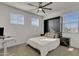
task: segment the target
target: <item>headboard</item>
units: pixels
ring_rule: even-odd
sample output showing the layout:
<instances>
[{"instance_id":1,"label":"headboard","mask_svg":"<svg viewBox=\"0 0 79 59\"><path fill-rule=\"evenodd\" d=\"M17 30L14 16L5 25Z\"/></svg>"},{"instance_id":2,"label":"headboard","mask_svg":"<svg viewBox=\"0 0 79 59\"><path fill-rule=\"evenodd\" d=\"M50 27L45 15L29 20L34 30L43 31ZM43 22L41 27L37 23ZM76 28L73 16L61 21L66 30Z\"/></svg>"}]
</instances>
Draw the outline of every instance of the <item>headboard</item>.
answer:
<instances>
[{"instance_id":1,"label":"headboard","mask_svg":"<svg viewBox=\"0 0 79 59\"><path fill-rule=\"evenodd\" d=\"M61 30L59 29L61 28L60 21L60 16L58 17L53 18L45 20L44 21L44 34L48 32L50 32L54 31L60 35L61 31L60 33Z\"/></svg>"}]
</instances>

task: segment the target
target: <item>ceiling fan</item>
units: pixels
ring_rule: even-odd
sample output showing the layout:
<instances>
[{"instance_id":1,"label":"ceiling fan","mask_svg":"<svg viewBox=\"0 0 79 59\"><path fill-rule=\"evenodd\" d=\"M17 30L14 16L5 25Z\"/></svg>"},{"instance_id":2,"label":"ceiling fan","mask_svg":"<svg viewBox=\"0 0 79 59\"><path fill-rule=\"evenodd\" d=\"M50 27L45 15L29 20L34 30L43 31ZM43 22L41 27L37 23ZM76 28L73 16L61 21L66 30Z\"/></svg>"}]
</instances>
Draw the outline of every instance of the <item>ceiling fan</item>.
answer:
<instances>
[{"instance_id":1,"label":"ceiling fan","mask_svg":"<svg viewBox=\"0 0 79 59\"><path fill-rule=\"evenodd\" d=\"M42 5L43 3L42 2L38 2L38 6L28 3L28 5L36 7L37 11L38 14L39 11L43 11L41 12L46 13L45 10L53 10L51 8L47 8L45 7L49 5L53 3L51 2L50 2L44 5ZM30 10L34 10L36 9L32 9Z\"/></svg>"}]
</instances>

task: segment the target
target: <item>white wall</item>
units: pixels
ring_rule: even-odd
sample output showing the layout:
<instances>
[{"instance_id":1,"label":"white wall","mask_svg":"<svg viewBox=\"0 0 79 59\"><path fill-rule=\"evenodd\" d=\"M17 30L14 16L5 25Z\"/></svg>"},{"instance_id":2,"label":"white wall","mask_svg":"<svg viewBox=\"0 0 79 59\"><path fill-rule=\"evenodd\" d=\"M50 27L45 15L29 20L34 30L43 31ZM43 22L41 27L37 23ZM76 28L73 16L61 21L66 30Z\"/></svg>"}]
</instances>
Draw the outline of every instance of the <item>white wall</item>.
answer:
<instances>
[{"instance_id":1,"label":"white wall","mask_svg":"<svg viewBox=\"0 0 79 59\"><path fill-rule=\"evenodd\" d=\"M14 8L10 7L0 3L0 27L4 27L4 34L6 35L13 36L15 38L16 42L16 44L13 42L11 42L6 45L11 46L18 44L25 43L26 41L27 40L32 37L39 36L42 32L43 34L43 17L39 16L36 15L31 13L27 12ZM14 25L10 23L10 13L12 13L12 12L16 13L23 14L25 19L24 20L24 25ZM37 16L39 18L40 22L39 23L39 27L33 27L31 24L31 19L33 15ZM2 47L1 44L1 39L0 42L0 47Z\"/></svg>"},{"instance_id":2,"label":"white wall","mask_svg":"<svg viewBox=\"0 0 79 59\"><path fill-rule=\"evenodd\" d=\"M45 17L44 20L47 19L59 16L62 16L66 13L75 11L79 11L79 6L72 6L72 7L64 9L64 10L54 12ZM78 34L68 33L62 33L64 37L70 37L70 46L77 48L79 48L79 34L77 33Z\"/></svg>"}]
</instances>

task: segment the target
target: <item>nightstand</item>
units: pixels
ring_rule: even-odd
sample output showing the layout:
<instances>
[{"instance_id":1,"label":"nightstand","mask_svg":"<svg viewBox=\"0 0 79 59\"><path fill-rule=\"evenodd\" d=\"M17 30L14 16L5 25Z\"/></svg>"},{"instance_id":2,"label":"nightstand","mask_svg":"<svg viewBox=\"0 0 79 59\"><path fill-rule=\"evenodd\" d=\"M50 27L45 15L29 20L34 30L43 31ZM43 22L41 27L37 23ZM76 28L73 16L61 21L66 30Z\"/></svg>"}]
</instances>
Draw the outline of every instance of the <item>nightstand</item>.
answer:
<instances>
[{"instance_id":1,"label":"nightstand","mask_svg":"<svg viewBox=\"0 0 79 59\"><path fill-rule=\"evenodd\" d=\"M70 38L66 37L61 37L60 40L60 45L67 47L71 46L70 45Z\"/></svg>"}]
</instances>

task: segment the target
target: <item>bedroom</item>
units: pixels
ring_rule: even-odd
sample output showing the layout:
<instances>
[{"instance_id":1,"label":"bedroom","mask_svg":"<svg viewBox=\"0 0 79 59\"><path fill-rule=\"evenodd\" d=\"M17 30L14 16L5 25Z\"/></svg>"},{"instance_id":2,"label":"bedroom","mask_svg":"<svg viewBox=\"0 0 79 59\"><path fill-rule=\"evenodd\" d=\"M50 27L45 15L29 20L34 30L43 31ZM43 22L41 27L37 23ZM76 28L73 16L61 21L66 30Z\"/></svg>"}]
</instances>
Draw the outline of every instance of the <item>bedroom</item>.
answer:
<instances>
[{"instance_id":1,"label":"bedroom","mask_svg":"<svg viewBox=\"0 0 79 59\"><path fill-rule=\"evenodd\" d=\"M51 20L52 18L52 20L56 19L55 20L57 19L55 18L60 19L60 21L58 21L53 25L57 24L55 25L58 25L57 27L55 26L54 30L55 28L55 30L58 29L60 30L56 30L59 32L55 32L59 34L59 36L58 41L59 40L57 43L58 44L55 48L55 49L50 48L53 49L44 55L51 56L55 55L60 56L60 55L62 56L67 55L65 56L79 55L79 49L78 51L79 45L78 41L79 42L78 38L79 40L79 36L78 32L76 31L77 33L70 33L70 31L68 31L68 33L63 32L63 27L62 20L63 22L62 17L66 18L64 16L68 14L72 14L72 18L74 13L76 15L79 17L78 13L75 12L78 12L79 8L78 7L79 3L77 2L53 2L48 6L45 7L48 8L52 8L52 10L45 10L45 13L40 11L39 10L38 15L36 12L38 11L34 9L36 8L32 6L30 6L31 4L37 6L38 4L38 2L30 2L28 5L28 2L6 2L2 3L1 1L0 6L0 27L4 29L4 35L10 38L11 39L15 39L11 41L7 41L7 45L6 43L7 46L8 47L7 50L9 51L4 50L6 51L4 52L8 52L6 53L5 54L6 56L6 54L15 56L40 56L40 50L39 52L37 48L37 50L32 47L31 47L27 45L27 41L32 38L44 36L45 32L44 34L45 29L44 31L45 28L44 27L45 22L44 24L44 20ZM60 39L61 35L63 37L65 37L65 39L70 40L72 40L67 43L70 43L71 46L69 48L69 44L68 46L61 46L62 44L60 46L60 41L59 39ZM3 55L4 54L3 51L3 44L1 43L3 43L2 39L6 37L1 37L0 44L0 55ZM51 2L44 3L46 2L41 3L44 5L49 3ZM52 32L54 31L50 29L51 31L49 32L53 31ZM50 38L49 40L46 41L49 41L50 40L51 42ZM39 44L41 43L39 40ZM65 40L63 38L61 39ZM39 48L41 46L40 44ZM41 52L44 53L44 52L45 51ZM30 10L33 9L35 10ZM17 20L19 19L20 21ZM45 31L48 32L50 31ZM55 43L50 43L53 44ZM4 49L5 47L6 48L6 47L5 45ZM53 21L49 21L51 22ZM48 29L50 28L46 28ZM8 40L7 38L6 40ZM36 43L38 43L37 41ZM51 46L50 44L49 46ZM46 50L45 52L47 52ZM70 27L70 24L69 25ZM43 45L43 42L42 43Z\"/></svg>"}]
</instances>

